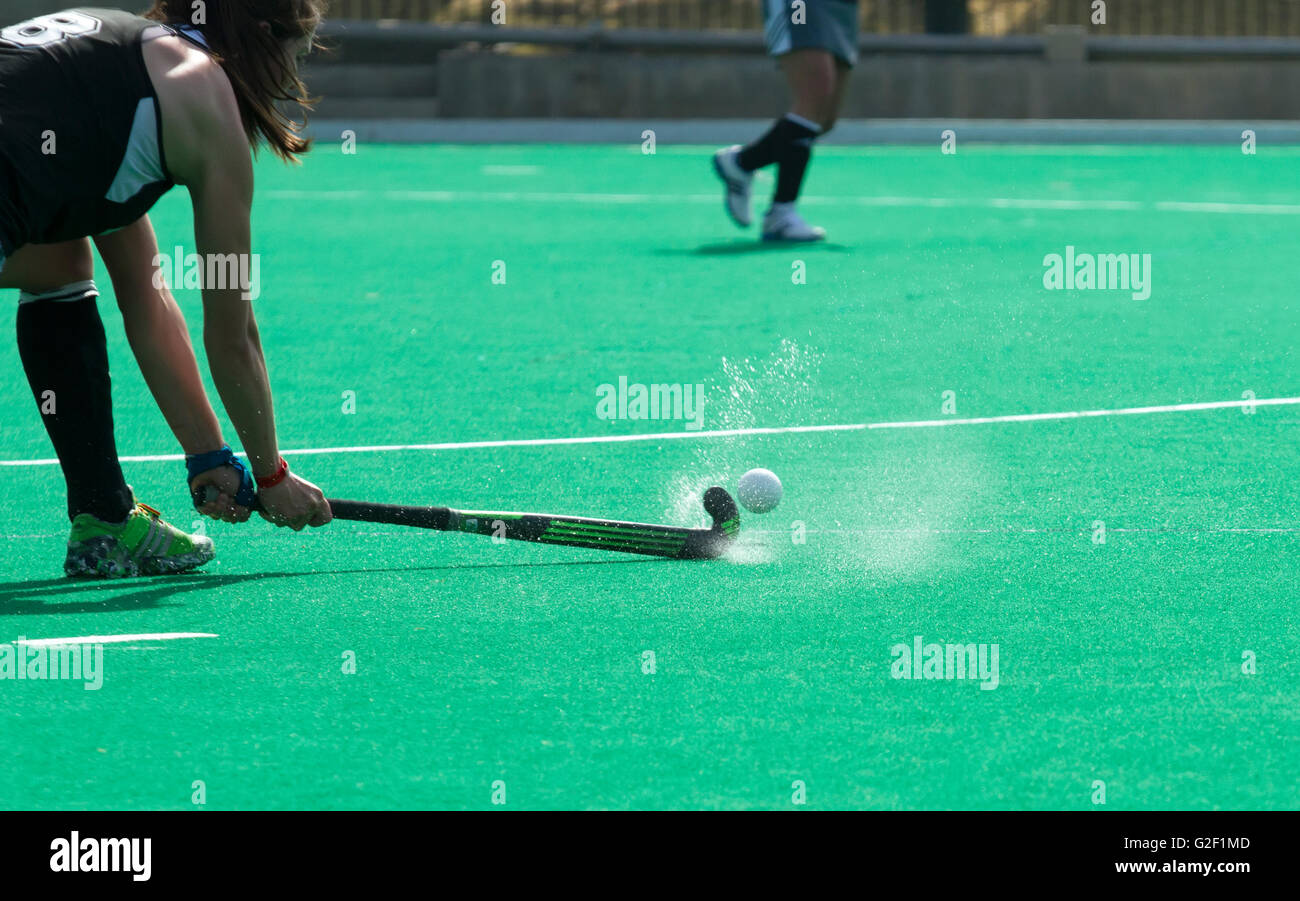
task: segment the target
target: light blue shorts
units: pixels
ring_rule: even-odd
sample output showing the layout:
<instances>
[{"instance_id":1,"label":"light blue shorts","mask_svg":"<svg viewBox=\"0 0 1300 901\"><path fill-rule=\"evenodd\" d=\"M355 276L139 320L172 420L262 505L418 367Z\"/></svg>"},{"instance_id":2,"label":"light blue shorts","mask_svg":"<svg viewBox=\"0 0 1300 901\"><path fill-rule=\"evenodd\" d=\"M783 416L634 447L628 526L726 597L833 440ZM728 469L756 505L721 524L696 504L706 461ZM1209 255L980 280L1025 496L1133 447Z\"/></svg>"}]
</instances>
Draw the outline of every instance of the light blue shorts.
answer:
<instances>
[{"instance_id":1,"label":"light blue shorts","mask_svg":"<svg viewBox=\"0 0 1300 901\"><path fill-rule=\"evenodd\" d=\"M797 49L818 49L828 52L844 65L853 66L858 59L858 5L855 0L804 0L803 8L796 8L791 0L763 0L766 45L770 56L778 57Z\"/></svg>"}]
</instances>

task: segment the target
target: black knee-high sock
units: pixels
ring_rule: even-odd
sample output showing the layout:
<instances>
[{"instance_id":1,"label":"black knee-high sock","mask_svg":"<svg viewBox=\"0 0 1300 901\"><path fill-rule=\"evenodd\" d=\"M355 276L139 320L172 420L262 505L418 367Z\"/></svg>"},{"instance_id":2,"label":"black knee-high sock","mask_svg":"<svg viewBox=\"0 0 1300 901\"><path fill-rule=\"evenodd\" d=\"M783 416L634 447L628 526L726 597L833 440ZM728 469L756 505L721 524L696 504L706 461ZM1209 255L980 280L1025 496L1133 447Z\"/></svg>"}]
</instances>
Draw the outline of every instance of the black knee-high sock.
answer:
<instances>
[{"instance_id":1,"label":"black knee-high sock","mask_svg":"<svg viewBox=\"0 0 1300 901\"><path fill-rule=\"evenodd\" d=\"M85 512L109 522L120 522L129 514L133 501L118 461L111 406L111 386L104 328L94 298L74 301L37 300L21 303L17 315L18 344L24 368L47 431L58 455L67 485L69 518Z\"/></svg>"},{"instance_id":2,"label":"black knee-high sock","mask_svg":"<svg viewBox=\"0 0 1300 901\"><path fill-rule=\"evenodd\" d=\"M819 129L811 122L793 114L787 114L776 121L763 136L741 149L736 160L740 167L748 171L752 171L777 162L784 169L788 160L802 167L806 167L812 141L819 133Z\"/></svg>"},{"instance_id":3,"label":"black knee-high sock","mask_svg":"<svg viewBox=\"0 0 1300 901\"><path fill-rule=\"evenodd\" d=\"M773 203L792 203L797 200L811 156L811 138L806 143L791 152L779 162L776 186L773 198Z\"/></svg>"}]
</instances>

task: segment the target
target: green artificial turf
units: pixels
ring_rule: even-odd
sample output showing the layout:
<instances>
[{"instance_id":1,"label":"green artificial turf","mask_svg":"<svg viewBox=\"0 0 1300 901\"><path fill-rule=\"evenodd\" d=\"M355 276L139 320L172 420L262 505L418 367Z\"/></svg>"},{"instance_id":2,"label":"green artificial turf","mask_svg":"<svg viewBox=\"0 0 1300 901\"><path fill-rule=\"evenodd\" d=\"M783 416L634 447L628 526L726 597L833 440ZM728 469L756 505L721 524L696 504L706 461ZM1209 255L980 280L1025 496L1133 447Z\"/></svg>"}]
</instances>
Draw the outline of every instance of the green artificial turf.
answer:
<instances>
[{"instance_id":1,"label":"green artificial turf","mask_svg":"<svg viewBox=\"0 0 1300 901\"><path fill-rule=\"evenodd\" d=\"M507 808L788 808L802 783L808 808L1095 808L1099 781L1112 808L1294 808L1300 804L1299 492L1296 488L1300 406L1281 405L1078 419L580 444L285 455L334 497L702 524L698 491L762 465L781 475L787 495L775 513L744 517L745 537L731 561L672 562L353 523L297 534L264 524L207 524L219 557L199 575L98 585L60 579L66 521L57 466L0 466L0 640L199 631L220 637L105 644L102 689L71 682L0 681L0 804L8 808L190 808L198 779L210 808L488 808L503 781ZM618 381L705 385L704 431L965 418L1297 396L1299 148L1107 147L820 148L810 171L803 212L831 232L827 246L765 248L725 220L706 148L371 146L350 155L323 144L299 170L260 160L253 232L263 271L257 311L274 384L282 447L308 449L683 432L684 422L598 419L597 386ZM132 361L102 265L119 449L124 456L178 452ZM1043 257L1066 249L1152 254L1152 293L1044 290ZM892 645L924 641L998 644L999 682L891 679ZM0 342L0 461L52 457L12 341ZM179 461L124 463L137 495L184 526L194 522ZM188 197L175 190L152 213L162 247L193 249ZM201 349L199 293L176 292ZM10 293L0 325L12 335L15 298Z\"/></svg>"}]
</instances>

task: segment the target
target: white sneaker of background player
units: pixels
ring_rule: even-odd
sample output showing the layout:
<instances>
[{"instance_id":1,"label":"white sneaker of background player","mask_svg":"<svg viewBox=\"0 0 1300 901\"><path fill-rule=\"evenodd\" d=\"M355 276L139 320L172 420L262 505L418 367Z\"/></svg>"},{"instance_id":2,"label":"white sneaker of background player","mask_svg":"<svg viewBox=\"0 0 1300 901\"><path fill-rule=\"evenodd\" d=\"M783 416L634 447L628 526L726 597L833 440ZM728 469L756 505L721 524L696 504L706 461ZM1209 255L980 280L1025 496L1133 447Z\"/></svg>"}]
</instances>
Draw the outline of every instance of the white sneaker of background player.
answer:
<instances>
[{"instance_id":1,"label":"white sneaker of background player","mask_svg":"<svg viewBox=\"0 0 1300 901\"><path fill-rule=\"evenodd\" d=\"M823 228L809 225L797 212L793 203L773 203L764 217L762 235L764 241L814 242L824 240L827 233Z\"/></svg>"},{"instance_id":2,"label":"white sneaker of background player","mask_svg":"<svg viewBox=\"0 0 1300 901\"><path fill-rule=\"evenodd\" d=\"M736 159L741 148L739 144L716 151L713 157L713 163L716 174L722 179L726 187L725 204L728 213L735 223L742 227L747 227L752 223L751 200L751 191L753 174L741 168Z\"/></svg>"}]
</instances>

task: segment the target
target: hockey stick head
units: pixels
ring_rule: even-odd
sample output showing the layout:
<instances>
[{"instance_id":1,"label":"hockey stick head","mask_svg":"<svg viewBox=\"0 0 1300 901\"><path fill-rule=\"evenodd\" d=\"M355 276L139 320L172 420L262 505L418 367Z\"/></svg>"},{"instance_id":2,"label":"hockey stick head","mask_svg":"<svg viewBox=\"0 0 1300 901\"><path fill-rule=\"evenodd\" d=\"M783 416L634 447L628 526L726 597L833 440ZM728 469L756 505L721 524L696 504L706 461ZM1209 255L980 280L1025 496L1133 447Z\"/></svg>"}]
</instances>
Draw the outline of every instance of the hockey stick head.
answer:
<instances>
[{"instance_id":1,"label":"hockey stick head","mask_svg":"<svg viewBox=\"0 0 1300 901\"><path fill-rule=\"evenodd\" d=\"M703 505L712 520L712 530L732 534L739 530L739 510L736 502L726 490L720 487L715 486L708 488L703 497Z\"/></svg>"},{"instance_id":2,"label":"hockey stick head","mask_svg":"<svg viewBox=\"0 0 1300 901\"><path fill-rule=\"evenodd\" d=\"M721 556L733 543L740 527L739 510L735 500L725 489L716 486L708 488L703 497L703 506L713 522L708 530L693 531L683 550L682 556L689 558L715 558Z\"/></svg>"}]
</instances>

